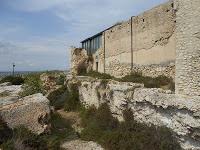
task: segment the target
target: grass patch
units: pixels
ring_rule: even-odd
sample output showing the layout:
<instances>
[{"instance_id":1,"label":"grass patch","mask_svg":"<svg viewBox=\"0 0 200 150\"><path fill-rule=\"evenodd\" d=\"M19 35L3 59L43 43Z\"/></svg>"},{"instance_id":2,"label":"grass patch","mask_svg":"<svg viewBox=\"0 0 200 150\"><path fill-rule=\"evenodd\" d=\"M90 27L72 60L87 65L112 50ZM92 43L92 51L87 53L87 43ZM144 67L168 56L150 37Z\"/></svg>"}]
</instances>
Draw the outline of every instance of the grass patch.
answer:
<instances>
[{"instance_id":1,"label":"grass patch","mask_svg":"<svg viewBox=\"0 0 200 150\"><path fill-rule=\"evenodd\" d=\"M69 95L68 99L65 104L64 107L65 110L68 111L75 111L79 110L81 106L79 98L79 94L78 85L76 84L70 84L69 87L70 91L69 89Z\"/></svg>"},{"instance_id":2,"label":"grass patch","mask_svg":"<svg viewBox=\"0 0 200 150\"><path fill-rule=\"evenodd\" d=\"M60 88L56 90L49 94L48 98L50 101L50 105L55 107L55 109L63 109L67 111L75 111L79 110L80 106L79 95L78 87L77 84L70 84L69 87L65 86L63 86Z\"/></svg>"},{"instance_id":3,"label":"grass patch","mask_svg":"<svg viewBox=\"0 0 200 150\"><path fill-rule=\"evenodd\" d=\"M2 144L12 137L12 131L2 119L0 116L0 146Z\"/></svg>"},{"instance_id":4,"label":"grass patch","mask_svg":"<svg viewBox=\"0 0 200 150\"><path fill-rule=\"evenodd\" d=\"M40 93L45 94L41 79L40 78L40 74L29 74L31 75L27 75L25 78L25 81L23 87L22 86L23 90L20 94L20 96L24 97L25 96L34 95L32 94Z\"/></svg>"},{"instance_id":5,"label":"grass patch","mask_svg":"<svg viewBox=\"0 0 200 150\"><path fill-rule=\"evenodd\" d=\"M47 96L49 97L47 97L50 102L50 105L55 107L56 111L58 109L62 109L64 106L69 96L69 92L66 86L62 86L62 87L52 92Z\"/></svg>"},{"instance_id":6,"label":"grass patch","mask_svg":"<svg viewBox=\"0 0 200 150\"><path fill-rule=\"evenodd\" d=\"M9 82L13 85L20 85L24 83L24 78L20 76L7 76L3 78L2 78L0 82L1 83Z\"/></svg>"},{"instance_id":7,"label":"grass patch","mask_svg":"<svg viewBox=\"0 0 200 150\"><path fill-rule=\"evenodd\" d=\"M98 108L92 107L87 110L83 110L81 114L82 123L85 128L82 132L81 137L83 140L94 141L102 145L105 149L110 150L147 150L151 149L156 150L177 150L181 149L180 146L174 137L172 132L167 128L164 127L148 126L144 124L136 122L131 111L129 110L124 111L124 120L126 120L122 122L118 122L115 118L113 118L109 108L105 103Z\"/></svg>"},{"instance_id":8,"label":"grass patch","mask_svg":"<svg viewBox=\"0 0 200 150\"><path fill-rule=\"evenodd\" d=\"M169 78L165 76L159 76L154 78L146 76L143 76L142 73L138 73L136 72L121 78L116 78L108 74L96 72L95 71L91 71L91 72L83 74L81 75L88 76L100 79L112 79L121 82L125 82L142 83L147 88L159 88L168 89L172 91L175 91L175 84L172 78Z\"/></svg>"},{"instance_id":9,"label":"grass patch","mask_svg":"<svg viewBox=\"0 0 200 150\"><path fill-rule=\"evenodd\" d=\"M7 91L3 91L5 92L0 93L0 97L6 97L10 95L11 94Z\"/></svg>"},{"instance_id":10,"label":"grass patch","mask_svg":"<svg viewBox=\"0 0 200 150\"><path fill-rule=\"evenodd\" d=\"M2 124L0 124L0 134L1 138L0 139L1 143L0 144L0 148L7 150L20 149L44 150L60 150L60 144L65 141L67 140L76 139L77 137L76 133L74 131L68 121L62 118L59 114L55 113L54 112L51 116L50 124L51 122L51 128L49 133L45 133L41 135L37 135L32 133L29 130L22 126L18 127L17 128L13 130L9 129L6 125L3 125L3 130L2 128Z\"/></svg>"},{"instance_id":11,"label":"grass patch","mask_svg":"<svg viewBox=\"0 0 200 150\"><path fill-rule=\"evenodd\" d=\"M100 73L95 71L91 71L89 72L81 75L86 76L88 76L100 79L114 79L114 77L110 75L105 73Z\"/></svg>"},{"instance_id":12,"label":"grass patch","mask_svg":"<svg viewBox=\"0 0 200 150\"><path fill-rule=\"evenodd\" d=\"M165 76L159 76L155 78L144 76L143 77L142 73L133 73L130 75L128 75L118 80L124 82L142 83L143 83L146 88L164 88L162 87L166 86L166 88L172 90L170 91L175 91L175 83L174 83L172 78L169 78Z\"/></svg>"}]
</instances>

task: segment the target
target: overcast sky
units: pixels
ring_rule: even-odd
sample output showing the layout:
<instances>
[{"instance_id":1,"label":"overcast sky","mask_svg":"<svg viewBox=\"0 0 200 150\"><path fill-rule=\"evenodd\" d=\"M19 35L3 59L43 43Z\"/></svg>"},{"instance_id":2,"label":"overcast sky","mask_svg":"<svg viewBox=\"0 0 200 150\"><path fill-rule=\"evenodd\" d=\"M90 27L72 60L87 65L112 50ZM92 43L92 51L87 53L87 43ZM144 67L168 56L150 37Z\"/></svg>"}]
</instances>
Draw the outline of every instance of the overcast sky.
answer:
<instances>
[{"instance_id":1,"label":"overcast sky","mask_svg":"<svg viewBox=\"0 0 200 150\"><path fill-rule=\"evenodd\" d=\"M16 69L19 71L34 71L39 70L68 69L70 60L70 52L69 50L70 46L80 46L80 41L114 24L119 21L125 20L159 4L168 1L166 0L0 0L0 71L11 71L11 65L14 61L16 64Z\"/></svg>"}]
</instances>

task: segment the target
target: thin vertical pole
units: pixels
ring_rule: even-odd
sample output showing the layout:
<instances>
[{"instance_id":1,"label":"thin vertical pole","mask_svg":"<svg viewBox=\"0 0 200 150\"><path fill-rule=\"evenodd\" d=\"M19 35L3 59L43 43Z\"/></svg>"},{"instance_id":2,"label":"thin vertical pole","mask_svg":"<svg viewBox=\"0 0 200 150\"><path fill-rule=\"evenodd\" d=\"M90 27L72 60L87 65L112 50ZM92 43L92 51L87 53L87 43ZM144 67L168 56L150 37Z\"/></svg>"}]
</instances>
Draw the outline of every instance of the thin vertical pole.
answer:
<instances>
[{"instance_id":1,"label":"thin vertical pole","mask_svg":"<svg viewBox=\"0 0 200 150\"><path fill-rule=\"evenodd\" d=\"M133 18L131 16L131 73L133 70L133 27L132 22L133 24Z\"/></svg>"},{"instance_id":2,"label":"thin vertical pole","mask_svg":"<svg viewBox=\"0 0 200 150\"><path fill-rule=\"evenodd\" d=\"M106 42L106 31L104 31L104 74L106 72L105 69L105 62L106 64L105 59L105 53L106 49L105 51L106 45L105 46Z\"/></svg>"},{"instance_id":3,"label":"thin vertical pole","mask_svg":"<svg viewBox=\"0 0 200 150\"><path fill-rule=\"evenodd\" d=\"M15 63L13 63L13 77L15 74Z\"/></svg>"}]
</instances>

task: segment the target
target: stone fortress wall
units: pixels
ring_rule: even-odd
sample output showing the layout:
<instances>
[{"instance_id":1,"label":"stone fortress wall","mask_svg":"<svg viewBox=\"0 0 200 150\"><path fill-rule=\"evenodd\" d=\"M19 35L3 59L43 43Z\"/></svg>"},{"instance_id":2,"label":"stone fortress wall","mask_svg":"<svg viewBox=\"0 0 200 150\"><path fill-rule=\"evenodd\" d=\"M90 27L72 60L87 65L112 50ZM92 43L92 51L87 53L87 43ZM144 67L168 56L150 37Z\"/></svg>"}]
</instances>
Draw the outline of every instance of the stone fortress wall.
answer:
<instances>
[{"instance_id":1,"label":"stone fortress wall","mask_svg":"<svg viewBox=\"0 0 200 150\"><path fill-rule=\"evenodd\" d=\"M195 96L200 96L200 1L198 0L176 0L175 2L177 11L176 16L176 49L176 94Z\"/></svg>"},{"instance_id":2,"label":"stone fortress wall","mask_svg":"<svg viewBox=\"0 0 200 150\"><path fill-rule=\"evenodd\" d=\"M200 94L200 0L174 0L160 5L137 16L133 17L127 21L118 24L102 32L102 47L92 56L94 57L93 70L97 70L98 72L107 73L117 77L121 77L131 73L132 72L142 72L142 75L154 77L163 75L174 78L176 85L176 94L184 95L199 96ZM98 61L98 67L96 66Z\"/></svg>"},{"instance_id":3,"label":"stone fortress wall","mask_svg":"<svg viewBox=\"0 0 200 150\"><path fill-rule=\"evenodd\" d=\"M162 71L166 72L167 75L174 78L174 67L170 66L174 66L175 58L175 38L174 34L175 26L175 15L173 9L173 2L171 1L156 7L137 16L132 18L127 21L120 23L107 30L103 34L103 47L99 50L105 52L105 61L103 57L99 57L99 66L105 66L105 70L100 67L98 71L108 73L114 76L120 77L126 75L132 71L140 71L147 75L154 76L162 75ZM157 66L152 68L152 64L153 65ZM97 56L99 53L97 51ZM160 73L158 70L161 70ZM159 72L157 75L156 72Z\"/></svg>"}]
</instances>

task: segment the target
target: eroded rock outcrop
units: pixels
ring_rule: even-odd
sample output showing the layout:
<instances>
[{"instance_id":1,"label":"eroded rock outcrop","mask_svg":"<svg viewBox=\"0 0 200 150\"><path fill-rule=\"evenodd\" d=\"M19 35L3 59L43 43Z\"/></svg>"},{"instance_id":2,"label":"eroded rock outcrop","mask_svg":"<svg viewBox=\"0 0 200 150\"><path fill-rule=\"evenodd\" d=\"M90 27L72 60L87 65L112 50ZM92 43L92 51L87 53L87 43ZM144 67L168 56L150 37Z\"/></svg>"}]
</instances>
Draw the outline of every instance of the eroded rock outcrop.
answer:
<instances>
[{"instance_id":1,"label":"eroded rock outcrop","mask_svg":"<svg viewBox=\"0 0 200 150\"><path fill-rule=\"evenodd\" d=\"M21 98L19 98L19 92L22 90L20 85L18 86L8 86L4 85L0 87L0 93L4 96L0 96L0 115L5 122L7 123L10 128L14 128L22 125L23 126L27 128L33 132L38 134L42 133L47 129L48 125L47 126L48 119L50 112L49 104L49 100L41 94L40 93L25 97Z\"/></svg>"},{"instance_id":2,"label":"eroded rock outcrop","mask_svg":"<svg viewBox=\"0 0 200 150\"><path fill-rule=\"evenodd\" d=\"M22 86L20 85L11 85L11 83L8 82L0 84L0 108L3 105L9 104L14 102L18 100L19 98L19 94L22 90Z\"/></svg>"},{"instance_id":3,"label":"eroded rock outcrop","mask_svg":"<svg viewBox=\"0 0 200 150\"><path fill-rule=\"evenodd\" d=\"M152 124L159 126L165 126L171 129L176 135L183 149L192 150L200 150L200 107L199 100L200 102L200 97L185 97L177 96L170 91L166 91L161 89L151 89L143 88L143 84L126 83L109 80L108 81L95 79L89 79L79 78L80 82L79 91L81 102L86 106L90 106L94 105L97 107L102 103L108 103L113 114L115 116L120 120L122 120L122 111L127 108L130 108L133 112L134 116L137 121L145 123L149 125Z\"/></svg>"},{"instance_id":4,"label":"eroded rock outcrop","mask_svg":"<svg viewBox=\"0 0 200 150\"><path fill-rule=\"evenodd\" d=\"M89 141L74 140L75 141L66 142L61 146L63 149L70 150L104 150L101 146L94 142L91 141L87 142Z\"/></svg>"}]
</instances>

